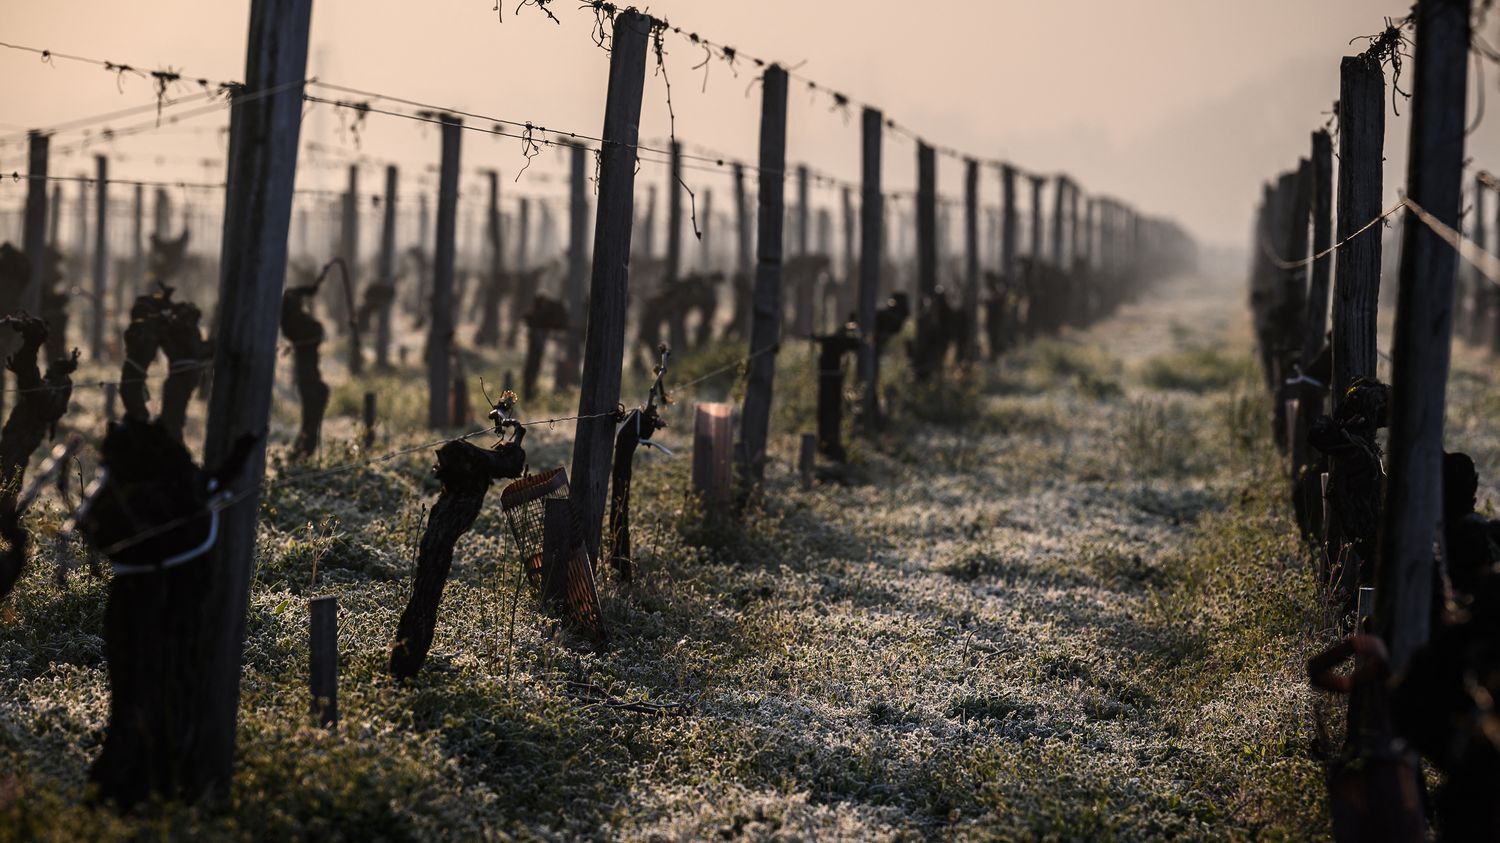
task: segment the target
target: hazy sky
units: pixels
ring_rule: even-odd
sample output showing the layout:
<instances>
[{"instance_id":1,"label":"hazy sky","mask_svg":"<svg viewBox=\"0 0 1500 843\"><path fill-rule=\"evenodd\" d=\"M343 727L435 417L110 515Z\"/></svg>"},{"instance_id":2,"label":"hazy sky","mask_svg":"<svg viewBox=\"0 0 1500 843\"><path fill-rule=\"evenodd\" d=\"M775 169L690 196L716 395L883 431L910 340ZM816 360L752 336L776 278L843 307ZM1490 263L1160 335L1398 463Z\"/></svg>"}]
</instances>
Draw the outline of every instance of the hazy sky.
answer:
<instances>
[{"instance_id":1,"label":"hazy sky","mask_svg":"<svg viewBox=\"0 0 1500 843\"><path fill-rule=\"evenodd\" d=\"M650 11L724 44L800 67L800 72L887 113L939 143L1043 171L1068 171L1088 190L1116 194L1150 212L1176 217L1207 242L1243 245L1260 181L1295 162L1337 95L1339 57L1359 50L1349 39L1379 31L1384 16L1404 14L1405 0L1085 0L1081 2L975 0L929 3L834 0L657 0ZM596 134L601 124L608 57L590 40L591 17L568 0L553 3L562 25L510 0L501 22L491 0L314 0L312 74L330 81L497 116ZM226 80L242 76L248 1L189 0L6 0L1 40ZM0 132L6 133L151 101L147 83L126 80L123 95L105 71L61 63L48 68L34 56L0 49ZM718 61L694 71L703 53L681 39L666 41L678 137L753 161L760 102L747 68L735 74ZM184 163L222 154L212 130L190 133L187 126L223 126L226 116L217 112L163 132L116 141L117 175L140 178L222 176ZM795 85L791 96L789 158L846 178L858 174L858 125ZM363 152L421 165L437 160L436 131L371 115L360 135ZM513 176L523 163L518 141L465 134L465 164L490 164ZM911 184L916 155L908 140L887 139L885 178L897 190ZM648 76L642 137L664 138L668 131L663 80ZM1500 116L1492 116L1470 142L1477 165L1500 168ZM309 133L354 150L338 116L325 107L309 113ZM1392 192L1401 179L1407 124L1391 118L1387 146ZM960 194L959 166L940 158L942 190ZM565 157L553 151L532 165L536 174L562 171ZM0 169L24 168L20 148L0 146ZM510 191L557 192L559 186L525 178ZM1499 75L1490 67L1484 85L1500 113ZM337 173L308 171L303 181L335 184ZM81 158L55 165L62 172L83 171L89 164ZM994 202L999 178L989 174L983 188ZM713 184L717 177L694 172L698 183Z\"/></svg>"}]
</instances>

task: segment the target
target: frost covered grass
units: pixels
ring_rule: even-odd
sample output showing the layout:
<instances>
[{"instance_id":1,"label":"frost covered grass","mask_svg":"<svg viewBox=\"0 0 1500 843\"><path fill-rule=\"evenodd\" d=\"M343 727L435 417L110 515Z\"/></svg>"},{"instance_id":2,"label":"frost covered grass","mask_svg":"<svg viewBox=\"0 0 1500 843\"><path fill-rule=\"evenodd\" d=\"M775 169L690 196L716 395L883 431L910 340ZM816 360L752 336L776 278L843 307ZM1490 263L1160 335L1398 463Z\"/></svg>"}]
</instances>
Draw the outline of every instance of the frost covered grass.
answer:
<instances>
[{"instance_id":1,"label":"frost covered grass","mask_svg":"<svg viewBox=\"0 0 1500 843\"><path fill-rule=\"evenodd\" d=\"M101 740L108 702L100 627L106 583L77 570L58 585L46 546L0 617L0 839L104 839L198 835L231 839L630 838L1306 839L1327 836L1319 766L1309 758L1312 701L1301 663L1324 640L1312 573L1294 536L1241 321L1239 289L1185 284L1090 331L1024 348L982 375L910 390L885 439L853 446L856 482L800 488L795 475L796 432L811 427L814 377L806 351L789 345L779 359L774 455L765 492L738 523L703 514L686 498L688 458L637 457L635 515L638 584L600 583L612 649L589 653L521 594L496 492L458 553L427 668L404 688L384 674L388 646L411 579L415 543L436 490L424 452L268 494L249 614L236 786L225 811L169 804L125 820L86 807L85 771ZM318 590L340 596L341 729L329 734L311 727L306 688L307 597ZM391 435L421 415L416 372L378 382L394 417L377 449L420 443L426 434ZM357 391L337 389L324 461L352 459ZM686 447L693 399L735 397L731 376L681 398L659 440ZM535 427L525 440L533 470L566 462L572 429ZM1209 343L1224 347L1224 376L1159 377ZM719 349L678 369L684 382L736 358ZM681 714L654 717L613 703L681 703ZM573 411L562 400L526 407L532 418Z\"/></svg>"}]
</instances>

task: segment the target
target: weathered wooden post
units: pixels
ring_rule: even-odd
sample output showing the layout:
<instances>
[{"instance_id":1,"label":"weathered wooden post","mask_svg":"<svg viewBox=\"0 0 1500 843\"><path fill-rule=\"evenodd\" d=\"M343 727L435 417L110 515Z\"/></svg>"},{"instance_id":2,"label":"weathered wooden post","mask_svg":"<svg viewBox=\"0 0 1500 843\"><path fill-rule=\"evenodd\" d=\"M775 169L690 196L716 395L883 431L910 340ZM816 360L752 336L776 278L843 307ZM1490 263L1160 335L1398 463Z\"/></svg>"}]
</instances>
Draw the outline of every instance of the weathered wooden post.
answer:
<instances>
[{"instance_id":1,"label":"weathered wooden post","mask_svg":"<svg viewBox=\"0 0 1500 843\"><path fill-rule=\"evenodd\" d=\"M800 271L792 277L793 287L791 291L794 304L794 317L792 321L792 332L798 340L812 335L814 327L815 294L817 279L815 274ZM800 257L811 254L811 220L809 204L809 172L806 165L798 165L796 170L798 202L796 211L797 237L795 254Z\"/></svg>"},{"instance_id":2,"label":"weathered wooden post","mask_svg":"<svg viewBox=\"0 0 1500 843\"><path fill-rule=\"evenodd\" d=\"M756 270L746 392L741 421L742 428L739 458L741 474L748 485L763 479L775 369L775 359L780 339L782 315L781 296L783 245L787 74L779 65L771 64L764 73L761 127L759 145L759 204Z\"/></svg>"},{"instance_id":3,"label":"weathered wooden post","mask_svg":"<svg viewBox=\"0 0 1500 843\"><path fill-rule=\"evenodd\" d=\"M1342 243L1381 213L1383 145L1385 129L1385 87L1380 61L1373 56L1361 55L1342 58L1339 112L1339 145L1337 241ZM1330 385L1334 409L1338 407L1351 381L1357 376L1373 378L1376 372L1376 321L1381 263L1380 226L1344 244L1335 263L1332 321L1333 337L1333 377ZM1334 487L1338 486L1336 469Z\"/></svg>"},{"instance_id":4,"label":"weathered wooden post","mask_svg":"<svg viewBox=\"0 0 1500 843\"><path fill-rule=\"evenodd\" d=\"M108 281L108 263L109 257L107 233L108 191L108 159L103 154L95 156L96 169L95 194L96 215L94 235L92 304L93 310L89 342L91 360L98 361L103 358L104 340L106 324L106 289Z\"/></svg>"},{"instance_id":5,"label":"weathered wooden post","mask_svg":"<svg viewBox=\"0 0 1500 843\"><path fill-rule=\"evenodd\" d=\"M385 175L382 229L377 281L387 292L376 313L375 364L377 369L386 370L390 368L389 349L391 342L391 321L395 295L394 286L396 278L396 243L398 168L394 165L387 165Z\"/></svg>"},{"instance_id":6,"label":"weathered wooden post","mask_svg":"<svg viewBox=\"0 0 1500 843\"><path fill-rule=\"evenodd\" d=\"M1043 203L1042 196L1043 188L1046 182L1046 177L1039 175L1030 175L1032 190L1031 205L1030 209L1031 213L1030 250L1029 255L1034 263L1039 262L1043 259Z\"/></svg>"},{"instance_id":7,"label":"weathered wooden post","mask_svg":"<svg viewBox=\"0 0 1500 843\"><path fill-rule=\"evenodd\" d=\"M456 214L460 161L461 119L451 114L441 114L442 146L435 239L434 272L425 356L429 378L428 427L435 429L446 427L450 420L451 360L454 330L453 286L455 263Z\"/></svg>"},{"instance_id":8,"label":"weathered wooden post","mask_svg":"<svg viewBox=\"0 0 1500 843\"><path fill-rule=\"evenodd\" d=\"M731 405L723 403L697 404L695 408L692 474L692 489L703 503L706 511L713 512L727 502L730 496L731 477L732 423Z\"/></svg>"},{"instance_id":9,"label":"weathered wooden post","mask_svg":"<svg viewBox=\"0 0 1500 843\"><path fill-rule=\"evenodd\" d=\"M977 161L971 158L965 161L965 286L962 299L963 338L960 347L961 360L972 362L979 358L978 316L980 295L979 284L979 213L978 196L979 166Z\"/></svg>"},{"instance_id":10,"label":"weathered wooden post","mask_svg":"<svg viewBox=\"0 0 1500 843\"><path fill-rule=\"evenodd\" d=\"M488 264L483 274L482 289L479 297L480 323L473 336L474 345L478 347L493 347L499 343L501 336L501 307L503 295L503 252L502 217L499 209L500 193L498 171L487 169L484 173L488 198L485 214L484 236L487 249Z\"/></svg>"},{"instance_id":11,"label":"weathered wooden post","mask_svg":"<svg viewBox=\"0 0 1500 843\"><path fill-rule=\"evenodd\" d=\"M739 337L749 337L751 329L751 305L750 300L751 280L754 269L750 210L745 188L744 167L737 161L733 166L733 176L736 207L736 245L735 278L731 286L734 292L735 304L733 311L735 321L734 332Z\"/></svg>"},{"instance_id":12,"label":"weathered wooden post","mask_svg":"<svg viewBox=\"0 0 1500 843\"><path fill-rule=\"evenodd\" d=\"M46 282L47 252L49 135L33 130L28 133L28 181L25 204L25 218L23 236L25 253L30 266L30 278L25 288L20 292L19 301L20 308L32 315L41 314L42 292ZM8 340L8 347L15 347Z\"/></svg>"},{"instance_id":13,"label":"weathered wooden post","mask_svg":"<svg viewBox=\"0 0 1500 843\"><path fill-rule=\"evenodd\" d=\"M884 214L881 187L881 151L883 116L879 110L864 108L862 114L862 136L861 215L858 314L861 343L858 355L858 373L863 387L861 429L865 435L874 435L879 428L879 361L876 344L877 336L876 309L881 277L882 241Z\"/></svg>"},{"instance_id":14,"label":"weathered wooden post","mask_svg":"<svg viewBox=\"0 0 1500 843\"><path fill-rule=\"evenodd\" d=\"M1055 191L1054 189L1051 235L1051 255L1053 264L1060 270L1065 269L1067 265L1064 244L1065 240L1064 219L1064 210L1066 206L1067 196L1071 190L1071 183L1066 175L1059 174L1054 177Z\"/></svg>"},{"instance_id":15,"label":"weathered wooden post","mask_svg":"<svg viewBox=\"0 0 1500 843\"><path fill-rule=\"evenodd\" d=\"M938 267L936 199L936 172L935 149L924 142L917 143L916 231L917 245L917 267L916 286L912 293L919 310L925 309L937 286ZM918 347L924 346L926 339L923 335L922 322L918 321Z\"/></svg>"},{"instance_id":16,"label":"weathered wooden post","mask_svg":"<svg viewBox=\"0 0 1500 843\"><path fill-rule=\"evenodd\" d=\"M569 217L569 239L566 288L564 297L569 317L569 334L565 341L563 359L559 368L558 387L570 387L576 382L582 346L587 307L588 262L587 241L587 167L588 149L581 145L574 145L571 150Z\"/></svg>"},{"instance_id":17,"label":"weathered wooden post","mask_svg":"<svg viewBox=\"0 0 1500 843\"><path fill-rule=\"evenodd\" d=\"M583 524L583 538L591 559L598 559L615 424L612 414L618 407L624 346L633 210L633 199L639 119L644 80L648 36L655 24L652 18L629 9L614 16L610 68L599 168L592 271L581 391L571 473L570 497Z\"/></svg>"},{"instance_id":18,"label":"weathered wooden post","mask_svg":"<svg viewBox=\"0 0 1500 843\"><path fill-rule=\"evenodd\" d=\"M89 249L89 223L88 219L90 183L85 172L79 172L77 180L77 201L73 207L75 213L74 220L73 253L66 256L67 273L71 276L80 280L88 271L87 260ZM59 238L54 237L54 243Z\"/></svg>"},{"instance_id":19,"label":"weathered wooden post","mask_svg":"<svg viewBox=\"0 0 1500 843\"><path fill-rule=\"evenodd\" d=\"M198 617L200 635L191 648L198 664L183 664L182 680L193 685L192 703L175 715L181 741L152 750L175 753L177 776L165 795L179 789L188 799L229 788L234 753L239 684L250 576L254 566L260 483L264 473L265 441L274 376L278 327L302 107L311 0L252 0L244 87L233 102L214 367L203 459L208 467L224 466L244 437L257 437L246 468L223 484L230 501L220 513L219 540L197 566L208 572ZM122 776L140 768L141 758L127 758Z\"/></svg>"},{"instance_id":20,"label":"weathered wooden post","mask_svg":"<svg viewBox=\"0 0 1500 843\"><path fill-rule=\"evenodd\" d=\"M1314 255L1321 255L1331 247L1332 227L1332 199L1333 179L1331 137L1325 129L1312 133L1312 216L1313 240L1311 249ZM1309 371L1324 345L1328 316L1332 255L1324 255L1313 262L1309 278L1300 363L1303 372ZM1303 406L1303 410L1315 414L1321 411L1321 390L1314 407Z\"/></svg>"},{"instance_id":21,"label":"weathered wooden post","mask_svg":"<svg viewBox=\"0 0 1500 843\"><path fill-rule=\"evenodd\" d=\"M338 719L337 690L338 686L337 597L333 595L322 595L309 600L309 686L311 698L311 712L321 728L337 728Z\"/></svg>"},{"instance_id":22,"label":"weathered wooden post","mask_svg":"<svg viewBox=\"0 0 1500 843\"><path fill-rule=\"evenodd\" d=\"M1017 205L1017 168L1006 162L1001 168L1002 203L1001 208L1001 240L1000 271L1003 276L1013 277L1016 269L1015 263L1019 247L1019 217Z\"/></svg>"},{"instance_id":23,"label":"weathered wooden post","mask_svg":"<svg viewBox=\"0 0 1500 843\"><path fill-rule=\"evenodd\" d=\"M132 261L130 279L128 283L123 283L117 280L115 301L118 320L123 324L129 316L126 304L145 289L146 262L144 231L144 187L137 183L134 187L132 211L133 220L132 231Z\"/></svg>"},{"instance_id":24,"label":"weathered wooden post","mask_svg":"<svg viewBox=\"0 0 1500 843\"><path fill-rule=\"evenodd\" d=\"M1471 24L1469 0L1421 0L1416 7L1416 44L1407 181L1408 204L1403 234L1393 351L1388 468L1377 574L1377 624L1388 647L1393 673L1401 675L1415 651L1428 640L1435 546L1442 542L1442 470L1445 397L1451 350L1451 325L1456 253L1430 225L1438 224L1456 228L1460 212L1466 132L1466 95Z\"/></svg>"},{"instance_id":25,"label":"weathered wooden post","mask_svg":"<svg viewBox=\"0 0 1500 843\"><path fill-rule=\"evenodd\" d=\"M349 291L358 291L359 229L358 225L359 175L359 164L351 164L348 168L348 186L341 199L341 217L340 256L343 260L345 269L345 285L331 289L334 301L340 303L331 310L339 324L339 332L349 337L347 365L350 373L356 375L362 372L362 356L358 341L358 333L353 324L352 304Z\"/></svg>"}]
</instances>

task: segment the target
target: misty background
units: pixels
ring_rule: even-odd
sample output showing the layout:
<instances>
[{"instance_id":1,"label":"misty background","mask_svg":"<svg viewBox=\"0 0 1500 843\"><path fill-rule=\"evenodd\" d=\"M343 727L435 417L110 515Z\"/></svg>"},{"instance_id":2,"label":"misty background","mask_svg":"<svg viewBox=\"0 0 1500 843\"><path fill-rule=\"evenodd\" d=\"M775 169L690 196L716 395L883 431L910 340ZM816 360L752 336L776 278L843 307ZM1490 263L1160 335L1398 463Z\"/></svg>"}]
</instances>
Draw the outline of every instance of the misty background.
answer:
<instances>
[{"instance_id":1,"label":"misty background","mask_svg":"<svg viewBox=\"0 0 1500 843\"><path fill-rule=\"evenodd\" d=\"M1327 122L1338 89L1339 57L1363 50L1363 39L1408 9L1400 0L1148 0L1048 3L990 0L923 4L837 0L656 0L648 11L722 44L782 63L857 102L871 103L930 140L977 156L1010 160L1031 171L1071 173L1087 193L1114 194L1150 214L1173 217L1210 247L1244 248L1261 182L1307 152L1309 132ZM566 2L552 4L560 26L535 7L495 6L491 0L318 0L314 5L309 75L331 82L553 128L597 134L602 123L608 57L590 38L593 15ZM242 76L248 2L7 0L0 40L225 81ZM1 49L0 171L25 171L24 130L153 101L151 83L64 61L45 65L33 54ZM760 99L748 61L736 71L715 60L698 69L704 51L669 35L665 60L679 140L754 162ZM225 110L111 142L94 142L51 165L55 175L91 173L94 153L110 153L113 178L223 180ZM438 161L437 127L372 114L356 127L351 112L309 104L303 134L335 162L358 156L425 167ZM858 109L835 109L829 96L792 83L787 158L843 179L858 180ZM464 133L464 166L499 168L505 190L562 194L566 153L547 148L514 183L525 162L519 140ZM663 145L670 131L665 82L654 68L648 74L640 137ZM916 173L914 144L887 132L884 171L888 190L910 190ZM1386 189L1392 202L1404 178L1407 120L1388 113ZM1500 166L1500 123L1492 115L1469 140L1475 167ZM1492 67L1471 79L1471 113L1478 115L1481 88L1500 112L1500 84ZM301 169L299 186L342 188L345 177L337 165ZM939 158L940 191L962 196L959 162ZM987 169L981 189L984 204L998 203L999 176ZM688 184L728 185L720 175L693 171ZM25 185L7 181L0 202L19 202ZM642 183L665 184L664 167L647 167ZM1484 32L1500 42L1500 23L1490 20ZM378 190L379 174L371 169L363 189Z\"/></svg>"}]
</instances>

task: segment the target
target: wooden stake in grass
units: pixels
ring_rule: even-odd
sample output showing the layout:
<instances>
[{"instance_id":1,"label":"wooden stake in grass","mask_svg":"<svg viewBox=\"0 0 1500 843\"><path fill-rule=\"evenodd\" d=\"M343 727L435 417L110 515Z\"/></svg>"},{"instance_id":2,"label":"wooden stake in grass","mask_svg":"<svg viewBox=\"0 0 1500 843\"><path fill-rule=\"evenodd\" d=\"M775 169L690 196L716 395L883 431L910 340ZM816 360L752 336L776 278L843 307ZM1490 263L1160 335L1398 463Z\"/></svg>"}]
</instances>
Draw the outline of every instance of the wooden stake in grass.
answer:
<instances>
[{"instance_id":1,"label":"wooden stake in grass","mask_svg":"<svg viewBox=\"0 0 1500 843\"><path fill-rule=\"evenodd\" d=\"M627 9L614 18L609 80L600 157L592 272L581 389L572 464L570 496L582 522L582 535L590 558L598 559L615 424L613 414L619 403L624 347L637 142L648 38L654 23L650 17Z\"/></svg>"},{"instance_id":2,"label":"wooden stake in grass","mask_svg":"<svg viewBox=\"0 0 1500 843\"><path fill-rule=\"evenodd\" d=\"M694 492L704 503L707 510L712 511L728 500L730 495L732 422L731 405L720 403L698 404L695 411L692 474L692 485Z\"/></svg>"},{"instance_id":3,"label":"wooden stake in grass","mask_svg":"<svg viewBox=\"0 0 1500 843\"><path fill-rule=\"evenodd\" d=\"M759 219L756 274L753 301L753 315L746 392L742 415L740 470L747 484L761 480L764 475L776 355L780 340L782 310L783 208L786 131L787 72L774 63L764 72L759 162Z\"/></svg>"},{"instance_id":4,"label":"wooden stake in grass","mask_svg":"<svg viewBox=\"0 0 1500 843\"><path fill-rule=\"evenodd\" d=\"M1389 650L1392 670L1401 675L1416 650L1428 639L1436 544L1441 543L1443 438L1446 385L1450 365L1453 289L1458 254L1408 207L1404 228L1392 363L1392 392L1386 488L1377 572L1377 624ZM1469 0L1421 0L1416 7L1416 40L1407 182L1408 198L1441 224L1456 229L1460 212L1466 132L1465 111L1471 25Z\"/></svg>"},{"instance_id":5,"label":"wooden stake in grass","mask_svg":"<svg viewBox=\"0 0 1500 843\"><path fill-rule=\"evenodd\" d=\"M309 684L312 714L321 728L336 728L338 721L337 689L338 681L337 614L338 607L337 596L323 595L309 600Z\"/></svg>"}]
</instances>

